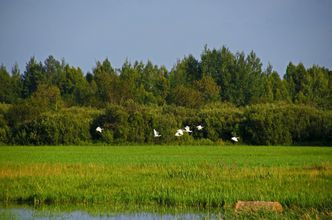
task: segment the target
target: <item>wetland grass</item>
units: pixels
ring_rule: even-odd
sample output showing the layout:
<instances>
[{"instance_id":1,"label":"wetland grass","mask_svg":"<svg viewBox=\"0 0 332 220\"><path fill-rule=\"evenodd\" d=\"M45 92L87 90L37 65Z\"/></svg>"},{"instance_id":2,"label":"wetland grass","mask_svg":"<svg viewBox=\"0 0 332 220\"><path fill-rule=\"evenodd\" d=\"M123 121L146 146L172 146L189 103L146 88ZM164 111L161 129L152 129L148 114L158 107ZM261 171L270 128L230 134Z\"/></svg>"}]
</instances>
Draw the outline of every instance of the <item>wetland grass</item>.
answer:
<instances>
[{"instance_id":1,"label":"wetland grass","mask_svg":"<svg viewBox=\"0 0 332 220\"><path fill-rule=\"evenodd\" d=\"M127 146L112 147L102 146L67 146L57 147L46 146L42 147L0 147L0 199L2 203L14 203L40 205L45 204L106 204L114 206L130 205L137 206L186 207L206 210L211 209L233 210L235 204L238 200L251 201L279 201L288 213L294 212L303 215L316 213L331 217L332 207L332 148L326 147L269 147L235 146L216 147L210 146Z\"/></svg>"}]
</instances>

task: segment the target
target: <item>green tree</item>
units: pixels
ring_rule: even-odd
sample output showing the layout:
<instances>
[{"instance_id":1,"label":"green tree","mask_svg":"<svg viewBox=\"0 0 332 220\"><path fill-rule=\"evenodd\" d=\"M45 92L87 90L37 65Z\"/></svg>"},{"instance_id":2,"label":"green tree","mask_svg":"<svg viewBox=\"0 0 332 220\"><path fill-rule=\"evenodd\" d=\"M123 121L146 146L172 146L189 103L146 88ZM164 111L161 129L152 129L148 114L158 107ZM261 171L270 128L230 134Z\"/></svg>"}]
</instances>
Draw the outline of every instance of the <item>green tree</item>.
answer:
<instances>
[{"instance_id":1,"label":"green tree","mask_svg":"<svg viewBox=\"0 0 332 220\"><path fill-rule=\"evenodd\" d=\"M328 77L328 94L325 100L324 99L325 105L326 106L331 109L332 109L332 71L330 70L327 71Z\"/></svg>"},{"instance_id":2,"label":"green tree","mask_svg":"<svg viewBox=\"0 0 332 220\"><path fill-rule=\"evenodd\" d=\"M329 79L328 70L324 68L321 68L315 65L310 68L307 71L310 78L311 83L309 84L311 88L310 89L310 94L311 96L309 97L311 101L319 106L327 106L326 100L327 101L328 101L327 97L329 96Z\"/></svg>"},{"instance_id":3,"label":"green tree","mask_svg":"<svg viewBox=\"0 0 332 220\"><path fill-rule=\"evenodd\" d=\"M60 89L63 98L67 105L87 105L95 103L94 98L96 91L96 85L94 81L88 82L84 76L83 72L79 67L77 68L70 66L67 64L64 68L64 70L58 80L57 84Z\"/></svg>"},{"instance_id":4,"label":"green tree","mask_svg":"<svg viewBox=\"0 0 332 220\"><path fill-rule=\"evenodd\" d=\"M168 73L167 69L163 66L159 68L155 65L149 60L145 66L141 61L140 63L136 62L134 68L138 75L137 81L136 85L138 86L141 93L137 94L143 97L136 97L137 100L141 100L141 103L148 104L160 104L158 105L164 104L169 91L169 82L167 77Z\"/></svg>"},{"instance_id":5,"label":"green tree","mask_svg":"<svg viewBox=\"0 0 332 220\"><path fill-rule=\"evenodd\" d=\"M37 106L41 109L45 109L45 111L50 110L55 110L55 111L59 110L62 106L62 101L59 88L56 86L41 84L33 94L31 98L31 105L35 105L37 108Z\"/></svg>"},{"instance_id":6,"label":"green tree","mask_svg":"<svg viewBox=\"0 0 332 220\"><path fill-rule=\"evenodd\" d=\"M139 70L140 72L140 68L133 68L131 64L126 60L121 69L120 80L120 85L121 99L120 97L121 102L125 102L126 100L131 99L139 103L143 103L144 101L145 92L144 85L139 83L139 79L140 75Z\"/></svg>"},{"instance_id":7,"label":"green tree","mask_svg":"<svg viewBox=\"0 0 332 220\"><path fill-rule=\"evenodd\" d=\"M236 60L234 55L230 52L228 48L224 47L219 50L213 49L212 51L205 46L204 50L201 55L201 66L203 75L207 75L212 77L221 89L221 100L229 102L234 101L234 96L237 92L233 82L236 80L236 76L234 72L235 70Z\"/></svg>"},{"instance_id":8,"label":"green tree","mask_svg":"<svg viewBox=\"0 0 332 220\"><path fill-rule=\"evenodd\" d=\"M7 70L5 66L1 65L0 68L0 102L7 103L13 103L17 102L20 98L22 88L21 83L18 66L16 64L14 67L11 76L10 74Z\"/></svg>"},{"instance_id":9,"label":"green tree","mask_svg":"<svg viewBox=\"0 0 332 220\"><path fill-rule=\"evenodd\" d=\"M0 68L0 103L2 102L7 103L11 103L13 98L11 93L12 93L11 77L10 76L5 66L1 65Z\"/></svg>"},{"instance_id":10,"label":"green tree","mask_svg":"<svg viewBox=\"0 0 332 220\"><path fill-rule=\"evenodd\" d=\"M181 106L193 108L201 106L203 103L203 98L201 93L195 89L190 87L187 87L183 85L179 85L170 91L169 102L178 106Z\"/></svg>"},{"instance_id":11,"label":"green tree","mask_svg":"<svg viewBox=\"0 0 332 220\"><path fill-rule=\"evenodd\" d=\"M244 104L248 104L253 102L261 97L263 93L263 89L262 78L263 78L262 65L261 61L252 50L246 58L246 72L243 74L247 75L247 78L242 81L244 81L245 89L243 92L244 94Z\"/></svg>"},{"instance_id":12,"label":"green tree","mask_svg":"<svg viewBox=\"0 0 332 220\"><path fill-rule=\"evenodd\" d=\"M21 99L22 97L22 90L23 86L21 76L19 67L17 63L13 66L12 71L11 81L12 85L12 89L13 103L15 103Z\"/></svg>"},{"instance_id":13,"label":"green tree","mask_svg":"<svg viewBox=\"0 0 332 220\"><path fill-rule=\"evenodd\" d=\"M45 77L45 81L47 81L43 84L55 85L58 84L61 79L61 76L63 76L65 62L63 59L62 63L54 58L54 57L50 55L44 62L43 69L43 70Z\"/></svg>"},{"instance_id":14,"label":"green tree","mask_svg":"<svg viewBox=\"0 0 332 220\"><path fill-rule=\"evenodd\" d=\"M285 84L281 79L278 73L274 71L273 71L271 75L269 75L269 79L270 79L272 85L273 99L275 101L290 101L290 97L287 89Z\"/></svg>"},{"instance_id":15,"label":"green tree","mask_svg":"<svg viewBox=\"0 0 332 220\"><path fill-rule=\"evenodd\" d=\"M119 78L108 59L105 59L101 64L98 60L97 64L96 62L96 66L93 70L94 79L96 84L97 90L97 96L99 99L99 105L101 106L105 106L107 102L108 103L120 103L121 98L121 94L119 90Z\"/></svg>"},{"instance_id":16,"label":"green tree","mask_svg":"<svg viewBox=\"0 0 332 220\"><path fill-rule=\"evenodd\" d=\"M263 94L262 92L260 101L262 102L266 102L283 101L290 102L291 100L286 84L286 82L281 79L279 75L276 71L273 71L272 66L269 64L263 75L263 80L262 78L263 84Z\"/></svg>"},{"instance_id":17,"label":"green tree","mask_svg":"<svg viewBox=\"0 0 332 220\"><path fill-rule=\"evenodd\" d=\"M168 77L168 72L166 68L167 67L162 66L162 67L158 69L157 75L156 77L153 91L157 99L158 104L165 104L167 96L168 96L170 88L170 83Z\"/></svg>"},{"instance_id":18,"label":"green tree","mask_svg":"<svg viewBox=\"0 0 332 220\"><path fill-rule=\"evenodd\" d=\"M178 85L191 85L193 82L201 79L202 75L201 67L199 62L191 55L189 55L189 56L177 62L176 66L173 69L170 74L170 84L173 88L177 86Z\"/></svg>"},{"instance_id":19,"label":"green tree","mask_svg":"<svg viewBox=\"0 0 332 220\"><path fill-rule=\"evenodd\" d=\"M285 76L284 77L287 83L289 92L292 98L293 102L306 103L304 102L310 101L311 92L310 89L311 85L310 87L311 80L310 76L302 63L298 64L297 66L292 64L293 63L289 63L287 67Z\"/></svg>"},{"instance_id":20,"label":"green tree","mask_svg":"<svg viewBox=\"0 0 332 220\"><path fill-rule=\"evenodd\" d=\"M194 82L194 87L200 92L205 104L207 103L219 101L220 99L220 88L211 76L203 76L203 78L199 80Z\"/></svg>"},{"instance_id":21,"label":"green tree","mask_svg":"<svg viewBox=\"0 0 332 220\"><path fill-rule=\"evenodd\" d=\"M34 56L32 57L26 66L26 69L22 77L23 79L23 97L25 98L30 97L32 93L36 91L38 86L41 84L46 84L46 77L43 71L43 67L42 63L38 63Z\"/></svg>"}]
</instances>

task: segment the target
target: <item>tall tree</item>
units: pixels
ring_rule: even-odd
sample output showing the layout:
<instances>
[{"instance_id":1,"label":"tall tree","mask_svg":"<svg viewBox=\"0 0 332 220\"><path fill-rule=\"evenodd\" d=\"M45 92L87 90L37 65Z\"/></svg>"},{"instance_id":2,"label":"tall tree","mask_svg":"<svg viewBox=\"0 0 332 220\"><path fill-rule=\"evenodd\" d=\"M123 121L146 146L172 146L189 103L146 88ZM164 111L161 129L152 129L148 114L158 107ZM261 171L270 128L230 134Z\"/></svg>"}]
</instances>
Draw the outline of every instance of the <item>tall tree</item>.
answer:
<instances>
[{"instance_id":1,"label":"tall tree","mask_svg":"<svg viewBox=\"0 0 332 220\"><path fill-rule=\"evenodd\" d=\"M12 93L14 97L14 98L13 102L15 103L22 98L22 89L23 87L22 80L19 67L17 63L16 62L12 69L12 74L11 78L12 86Z\"/></svg>"},{"instance_id":2,"label":"tall tree","mask_svg":"<svg viewBox=\"0 0 332 220\"><path fill-rule=\"evenodd\" d=\"M203 76L203 78L197 81L195 81L194 86L201 94L203 100L205 104L218 101L220 100L220 88L216 83L211 76Z\"/></svg>"},{"instance_id":3,"label":"tall tree","mask_svg":"<svg viewBox=\"0 0 332 220\"><path fill-rule=\"evenodd\" d=\"M101 64L99 61L96 63L96 67L93 69L94 79L96 83L97 87L97 95L100 101L99 104L103 106L107 103L119 103L121 98L121 94L119 94L119 89L118 91L119 83L119 78L116 73L109 60L105 59Z\"/></svg>"},{"instance_id":4,"label":"tall tree","mask_svg":"<svg viewBox=\"0 0 332 220\"><path fill-rule=\"evenodd\" d=\"M326 99L328 97L329 93L329 77L328 72L325 68L321 68L315 65L313 66L307 70L308 74L310 77L310 97L309 97L312 102L320 106L327 106Z\"/></svg>"},{"instance_id":5,"label":"tall tree","mask_svg":"<svg viewBox=\"0 0 332 220\"><path fill-rule=\"evenodd\" d=\"M60 80L59 77L61 77L63 75L64 69L64 59L62 63L61 63L52 56L51 55L44 61L43 72L44 72L47 84L51 85L55 85Z\"/></svg>"},{"instance_id":6,"label":"tall tree","mask_svg":"<svg viewBox=\"0 0 332 220\"><path fill-rule=\"evenodd\" d=\"M12 92L11 78L5 66L1 65L0 68L0 103L2 102L6 103L10 103L13 101Z\"/></svg>"},{"instance_id":7,"label":"tall tree","mask_svg":"<svg viewBox=\"0 0 332 220\"><path fill-rule=\"evenodd\" d=\"M212 51L205 46L204 50L201 55L201 62L202 74L205 75L210 76L214 79L217 84L221 88L221 100L230 102L234 100L234 94L237 92L233 82L237 80L236 79L235 71L236 61L235 56L230 52L228 48L224 47L219 50L213 49Z\"/></svg>"},{"instance_id":8,"label":"tall tree","mask_svg":"<svg viewBox=\"0 0 332 220\"><path fill-rule=\"evenodd\" d=\"M310 84L311 82L310 77L307 72L303 64L299 62L298 66L294 65L290 62L287 67L285 76L284 77L287 83L289 92L291 95L293 102L306 102L309 98L311 94L310 93Z\"/></svg>"},{"instance_id":9,"label":"tall tree","mask_svg":"<svg viewBox=\"0 0 332 220\"><path fill-rule=\"evenodd\" d=\"M167 96L168 96L170 88L170 83L168 77L168 72L165 66L163 66L158 69L158 70L154 85L153 90L154 93L157 98L158 105L159 104L165 104Z\"/></svg>"},{"instance_id":10,"label":"tall tree","mask_svg":"<svg viewBox=\"0 0 332 220\"><path fill-rule=\"evenodd\" d=\"M246 88L244 92L245 100L244 104L249 104L255 100L260 99L258 98L262 96L263 92L262 75L263 77L262 69L262 65L261 61L252 50L246 58L246 71L248 71L244 74L248 75L248 77L246 81Z\"/></svg>"},{"instance_id":11,"label":"tall tree","mask_svg":"<svg viewBox=\"0 0 332 220\"><path fill-rule=\"evenodd\" d=\"M177 62L176 66L173 69L170 74L170 84L173 88L174 87L178 85L189 85L193 83L194 81L199 80L201 79L202 75L201 67L199 62L191 55L189 55L189 56Z\"/></svg>"},{"instance_id":12,"label":"tall tree","mask_svg":"<svg viewBox=\"0 0 332 220\"><path fill-rule=\"evenodd\" d=\"M276 101L290 101L290 97L287 89L285 84L281 79L278 73L274 71L273 71L271 75L269 75L269 81L270 79L273 95L273 100Z\"/></svg>"},{"instance_id":13,"label":"tall tree","mask_svg":"<svg viewBox=\"0 0 332 220\"><path fill-rule=\"evenodd\" d=\"M70 66L68 64L64 67L64 71L60 80L58 80L58 85L65 102L69 105L87 105L92 104L91 99L95 92L95 85L94 87L92 82L90 85L84 76L84 75L82 71L79 67L77 68Z\"/></svg>"},{"instance_id":14,"label":"tall tree","mask_svg":"<svg viewBox=\"0 0 332 220\"><path fill-rule=\"evenodd\" d=\"M29 61L26 66L26 69L23 75L23 97L25 98L29 97L32 93L36 91L37 87L41 84L46 84L46 77L43 71L43 67L42 63L38 63L34 56Z\"/></svg>"}]
</instances>

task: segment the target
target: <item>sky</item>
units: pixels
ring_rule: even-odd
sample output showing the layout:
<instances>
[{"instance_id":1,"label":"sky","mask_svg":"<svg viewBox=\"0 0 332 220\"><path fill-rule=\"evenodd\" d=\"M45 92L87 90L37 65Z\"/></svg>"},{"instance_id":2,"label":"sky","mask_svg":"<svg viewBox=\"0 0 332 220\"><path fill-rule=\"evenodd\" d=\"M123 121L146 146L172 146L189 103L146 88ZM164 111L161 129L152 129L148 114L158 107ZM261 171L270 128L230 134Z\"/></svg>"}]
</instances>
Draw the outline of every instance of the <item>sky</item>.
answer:
<instances>
[{"instance_id":1,"label":"sky","mask_svg":"<svg viewBox=\"0 0 332 220\"><path fill-rule=\"evenodd\" d=\"M279 74L283 75L289 62L297 63L302 62L307 68L314 64L332 69L332 0L174 0L14 0L0 0L0 63L6 66L9 71L17 62L23 74L26 64L32 56L43 62L50 54L60 61L63 57L66 62L75 67L79 66L85 72L91 72L97 61L101 61L108 57L114 68L120 68L126 59L131 62L138 61L146 62L150 60L157 65L164 65L170 70L176 63L180 59L191 54L199 60L205 44L209 48L220 48L225 45L234 53L243 51L247 55L252 49L261 60L265 69L269 62Z\"/></svg>"}]
</instances>

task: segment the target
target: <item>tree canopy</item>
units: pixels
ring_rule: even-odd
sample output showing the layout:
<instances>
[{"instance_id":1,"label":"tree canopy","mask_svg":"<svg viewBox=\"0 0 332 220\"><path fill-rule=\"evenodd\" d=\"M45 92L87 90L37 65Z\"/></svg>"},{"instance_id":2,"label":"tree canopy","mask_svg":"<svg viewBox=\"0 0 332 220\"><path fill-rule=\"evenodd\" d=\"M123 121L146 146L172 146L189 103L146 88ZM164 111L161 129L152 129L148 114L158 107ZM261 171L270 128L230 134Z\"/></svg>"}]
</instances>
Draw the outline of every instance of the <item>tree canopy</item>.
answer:
<instances>
[{"instance_id":1,"label":"tree canopy","mask_svg":"<svg viewBox=\"0 0 332 220\"><path fill-rule=\"evenodd\" d=\"M168 104L189 107L201 107L207 104L216 102L231 103L237 106L244 106L252 104L282 101L292 103L302 103L321 108L332 108L332 71L326 68L315 65L306 69L302 63L296 65L290 62L287 67L286 72L283 78L274 70L270 64L264 69L261 61L252 50L247 56L242 52L232 53L228 48L212 49L205 47L199 59L191 55L186 56L178 61L170 71L163 66L156 66L150 60L146 63L136 61L132 63L125 61L120 69L114 68L109 60L97 61L91 72L84 74L80 67L74 67L62 60L57 60L52 56L47 57L44 62L37 61L34 56L29 60L22 75L16 64L12 69L12 73L8 72L5 66L0 66L0 103L16 103L20 100L30 98L42 84L56 87L60 90L61 98L66 106L91 106L104 107L111 103L120 105L129 99L140 104L149 105L161 105Z\"/></svg>"},{"instance_id":2,"label":"tree canopy","mask_svg":"<svg viewBox=\"0 0 332 220\"><path fill-rule=\"evenodd\" d=\"M202 133L190 136L188 140L198 138L211 141L222 139L228 139L233 135L241 135L246 143L259 144L285 144L306 141L316 141L320 138L326 142L332 141L327 137L322 137L332 130L332 71L327 68L314 65L308 69L301 63L297 64L289 63L283 76L276 72L270 64L264 69L261 59L252 51L247 55L242 52L232 53L228 48L212 49L205 47L199 58L189 55L180 60L169 70L164 66L158 66L149 61L145 63L141 61L130 62L126 60L120 68L113 67L110 60L97 61L91 72L85 73L79 68L68 64L64 59L58 60L51 55L42 62L33 57L28 61L22 74L16 63L10 73L5 66L0 65L0 142L10 143L33 144L48 143L55 144L78 143L89 140L101 140L109 143L128 142L149 143L154 141L147 129L153 127L167 132L187 124L203 123L208 129ZM81 129L81 133L72 130L77 137L71 138L65 125L62 120L66 120ZM99 123L107 128L102 136L98 136L91 128ZM159 139L165 142L177 141L174 137L164 135ZM76 109L70 114L66 109Z\"/></svg>"}]
</instances>

